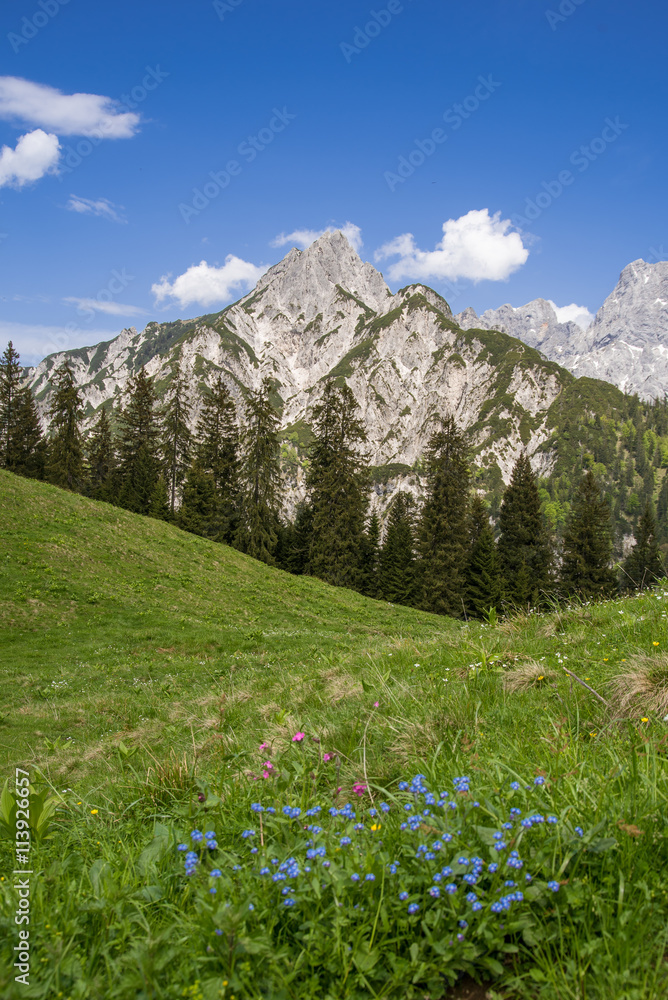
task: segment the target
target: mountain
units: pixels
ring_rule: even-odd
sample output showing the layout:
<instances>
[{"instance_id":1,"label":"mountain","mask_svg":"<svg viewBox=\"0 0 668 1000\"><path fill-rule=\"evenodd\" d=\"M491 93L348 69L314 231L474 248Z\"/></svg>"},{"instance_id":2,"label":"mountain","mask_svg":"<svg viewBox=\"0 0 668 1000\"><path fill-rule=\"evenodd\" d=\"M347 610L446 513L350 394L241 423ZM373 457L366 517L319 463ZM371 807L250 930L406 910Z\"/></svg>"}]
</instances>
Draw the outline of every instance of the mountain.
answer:
<instances>
[{"instance_id":1,"label":"mountain","mask_svg":"<svg viewBox=\"0 0 668 1000\"><path fill-rule=\"evenodd\" d=\"M275 384L275 404L281 408L287 466L292 466L292 486L300 489L301 459L310 437L310 413L327 377L347 381L356 397L368 436L368 453L378 481L416 471L438 414L453 414L460 426L469 430L476 462L487 485L498 487L508 478L519 453L526 447L537 469L546 473L556 464L557 431L565 419L584 422L586 412L617 412L625 398L610 386L587 379L575 380L571 374L518 339L493 330L459 328L445 300L423 284L412 285L393 295L378 270L361 260L340 231L324 235L305 251L294 249L262 277L253 291L219 313L165 324L150 322L142 333L130 328L108 343L49 356L28 374L44 413L50 391L50 375L66 357L70 361L84 396L88 425L101 405L119 402L128 379L144 364L162 394L178 361L196 384L209 381L221 371L240 406L246 391L268 374Z\"/></svg>"},{"instance_id":2,"label":"mountain","mask_svg":"<svg viewBox=\"0 0 668 1000\"><path fill-rule=\"evenodd\" d=\"M628 393L636 393L644 399L663 398L668 386L668 262L649 263L638 259L625 267L615 289L603 304L590 327L584 331L574 322L560 324L553 306L544 299L537 299L517 309L507 304L495 310L488 310L479 318L471 307L454 318L463 329L478 328L501 330L519 338L576 375L604 379Z\"/></svg>"}]
</instances>

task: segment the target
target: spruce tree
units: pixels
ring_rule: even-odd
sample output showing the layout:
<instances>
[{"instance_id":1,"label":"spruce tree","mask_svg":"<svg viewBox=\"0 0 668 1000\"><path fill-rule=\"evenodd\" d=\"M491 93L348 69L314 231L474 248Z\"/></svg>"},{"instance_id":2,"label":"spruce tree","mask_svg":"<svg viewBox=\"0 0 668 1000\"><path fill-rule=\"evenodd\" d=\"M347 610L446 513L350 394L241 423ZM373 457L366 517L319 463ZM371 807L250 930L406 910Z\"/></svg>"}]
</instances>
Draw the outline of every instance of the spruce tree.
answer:
<instances>
[{"instance_id":1,"label":"spruce tree","mask_svg":"<svg viewBox=\"0 0 668 1000\"><path fill-rule=\"evenodd\" d=\"M466 576L467 610L472 617L485 618L491 610L500 610L502 601L502 581L498 554L487 508L483 500L478 494L474 494L471 503L468 530L468 539L469 543Z\"/></svg>"},{"instance_id":2,"label":"spruce tree","mask_svg":"<svg viewBox=\"0 0 668 1000\"><path fill-rule=\"evenodd\" d=\"M658 498L657 505L657 537L661 543L668 541L668 472L664 475Z\"/></svg>"},{"instance_id":3,"label":"spruce tree","mask_svg":"<svg viewBox=\"0 0 668 1000\"><path fill-rule=\"evenodd\" d=\"M159 451L159 424L155 409L156 397L153 380L142 367L137 375L129 380L125 395L125 403L119 417L119 505L137 513L148 514L152 495L161 471Z\"/></svg>"},{"instance_id":4,"label":"spruce tree","mask_svg":"<svg viewBox=\"0 0 668 1000\"><path fill-rule=\"evenodd\" d=\"M106 409L102 407L97 421L91 432L87 445L90 492L91 496L99 500L110 500L112 496L112 480L115 463L115 459L111 428Z\"/></svg>"},{"instance_id":5,"label":"spruce tree","mask_svg":"<svg viewBox=\"0 0 668 1000\"><path fill-rule=\"evenodd\" d=\"M81 424L83 413L81 393L75 382L74 374L67 360L54 373L53 380L54 390L49 411L51 436L48 445L48 465L47 472L49 481L63 488L75 491L80 490L83 484L84 472L84 463Z\"/></svg>"},{"instance_id":6,"label":"spruce tree","mask_svg":"<svg viewBox=\"0 0 668 1000\"><path fill-rule=\"evenodd\" d=\"M242 491L240 515L235 537L235 545L250 556L271 565L275 564L274 554L277 543L280 506L280 485L281 481L279 460L280 450L278 435L279 420L270 398L272 384L270 379L265 377L258 391L250 391L245 403L244 422L241 438L242 460L241 469Z\"/></svg>"},{"instance_id":7,"label":"spruce tree","mask_svg":"<svg viewBox=\"0 0 668 1000\"><path fill-rule=\"evenodd\" d=\"M425 610L461 618L465 609L466 583L466 534L470 477L467 448L464 436L458 429L453 418L449 417L442 421L441 429L431 436L426 454L426 493L419 525L419 544L420 606Z\"/></svg>"},{"instance_id":8,"label":"spruce tree","mask_svg":"<svg viewBox=\"0 0 668 1000\"><path fill-rule=\"evenodd\" d=\"M369 597L376 599L379 595L379 570L380 548L380 524L378 516L374 511L362 539L360 566L360 592Z\"/></svg>"},{"instance_id":9,"label":"spruce tree","mask_svg":"<svg viewBox=\"0 0 668 1000\"><path fill-rule=\"evenodd\" d=\"M599 599L610 597L616 590L616 574L610 566L612 555L612 531L609 506L603 497L593 472L589 470L583 477L574 497L570 516L564 536L563 556L560 577L562 587L568 596L574 594L586 599Z\"/></svg>"},{"instance_id":10,"label":"spruce tree","mask_svg":"<svg viewBox=\"0 0 668 1000\"><path fill-rule=\"evenodd\" d=\"M14 350L12 341L9 341L8 346L0 359L0 465L14 471L15 461L16 437L18 433L18 412L20 401L21 370L19 362L19 354Z\"/></svg>"},{"instance_id":11,"label":"spruce tree","mask_svg":"<svg viewBox=\"0 0 668 1000\"><path fill-rule=\"evenodd\" d=\"M528 457L523 452L515 465L509 485L504 493L499 516L500 535L498 545L499 558L504 581L505 597L515 606L536 605L543 604L551 583L552 555L549 536L542 517L537 484Z\"/></svg>"},{"instance_id":12,"label":"spruce tree","mask_svg":"<svg viewBox=\"0 0 668 1000\"><path fill-rule=\"evenodd\" d=\"M19 392L16 398L16 421L12 449L12 471L23 476L41 480L45 478L47 447L42 431L37 407L32 390L29 386L24 386Z\"/></svg>"},{"instance_id":13,"label":"spruce tree","mask_svg":"<svg viewBox=\"0 0 668 1000\"><path fill-rule=\"evenodd\" d=\"M313 408L313 426L315 438L310 450L308 471L306 480L313 521L309 561L311 574L336 586L361 589L363 574L362 564L365 544L365 520L368 507L369 480L364 458L358 448L367 438L356 413L358 406L348 385L337 387L331 379L325 385L320 403Z\"/></svg>"},{"instance_id":14,"label":"spruce tree","mask_svg":"<svg viewBox=\"0 0 668 1000\"><path fill-rule=\"evenodd\" d=\"M284 553L281 565L286 571L298 575L306 575L310 574L309 556L313 531L313 510L307 502L302 502L297 505L291 531L287 532L284 541Z\"/></svg>"},{"instance_id":15,"label":"spruce tree","mask_svg":"<svg viewBox=\"0 0 668 1000\"><path fill-rule=\"evenodd\" d=\"M392 603L410 606L414 606L416 598L415 544L413 510L414 505L412 496L401 490L394 499L390 507L385 537L380 556L379 571L379 591L382 598Z\"/></svg>"},{"instance_id":16,"label":"spruce tree","mask_svg":"<svg viewBox=\"0 0 668 1000\"><path fill-rule=\"evenodd\" d=\"M215 483L212 473L202 468L198 461L194 461L191 466L186 477L183 488L182 500L178 515L178 525L189 532L217 541L220 541L220 521L217 514L218 506Z\"/></svg>"},{"instance_id":17,"label":"spruce tree","mask_svg":"<svg viewBox=\"0 0 668 1000\"><path fill-rule=\"evenodd\" d=\"M235 405L229 390L219 374L212 388L206 388L203 394L202 406L196 432L199 443L197 447L197 459L201 468L211 473L215 483L217 508L216 516L220 523L220 540L231 544L235 536L239 514L240 496L240 478L239 439Z\"/></svg>"},{"instance_id":18,"label":"spruce tree","mask_svg":"<svg viewBox=\"0 0 668 1000\"><path fill-rule=\"evenodd\" d=\"M146 513L152 518L167 521L171 521L167 486L163 475L159 474L150 487L150 494L148 490L150 479L143 479L142 472L143 464L141 460L138 466L139 472L136 489L141 492L142 503L146 505Z\"/></svg>"},{"instance_id":19,"label":"spruce tree","mask_svg":"<svg viewBox=\"0 0 668 1000\"><path fill-rule=\"evenodd\" d=\"M635 545L623 565L621 584L622 590L641 590L654 586L658 579L662 578L665 574L656 537L656 523L652 507L648 500L640 517L634 534L635 538Z\"/></svg>"},{"instance_id":20,"label":"spruce tree","mask_svg":"<svg viewBox=\"0 0 668 1000\"><path fill-rule=\"evenodd\" d=\"M180 368L176 367L172 373L172 378L167 391L162 418L162 464L169 492L169 506L173 517L175 511L176 500L190 465L191 435L188 424L190 413L190 404L187 381Z\"/></svg>"}]
</instances>

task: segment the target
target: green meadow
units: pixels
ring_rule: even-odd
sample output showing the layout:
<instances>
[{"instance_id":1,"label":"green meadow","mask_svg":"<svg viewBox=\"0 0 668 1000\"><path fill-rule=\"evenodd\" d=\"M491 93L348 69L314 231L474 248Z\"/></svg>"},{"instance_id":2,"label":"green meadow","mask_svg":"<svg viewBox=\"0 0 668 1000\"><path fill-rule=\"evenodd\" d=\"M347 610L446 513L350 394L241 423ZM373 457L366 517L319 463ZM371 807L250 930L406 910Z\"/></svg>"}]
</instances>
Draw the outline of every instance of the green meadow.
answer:
<instances>
[{"instance_id":1,"label":"green meadow","mask_svg":"<svg viewBox=\"0 0 668 1000\"><path fill-rule=\"evenodd\" d=\"M310 578L291 576L163 523L0 471L0 750L7 787L0 809L0 996L4 998L336 1000L464 997L463 982L477 981L497 1000L652 1000L667 997L668 587L596 605L575 604L485 623L456 621L369 599ZM14 881L15 768L29 773L31 786L30 984L16 983L13 965L18 935Z\"/></svg>"}]
</instances>

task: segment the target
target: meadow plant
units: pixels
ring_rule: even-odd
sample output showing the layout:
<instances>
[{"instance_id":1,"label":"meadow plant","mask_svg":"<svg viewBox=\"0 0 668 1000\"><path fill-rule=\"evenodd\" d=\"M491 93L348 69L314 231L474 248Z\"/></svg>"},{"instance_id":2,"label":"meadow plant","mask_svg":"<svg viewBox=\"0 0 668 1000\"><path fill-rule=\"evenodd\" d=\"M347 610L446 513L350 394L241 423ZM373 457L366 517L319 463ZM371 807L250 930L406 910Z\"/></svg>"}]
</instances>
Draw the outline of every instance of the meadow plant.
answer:
<instances>
[{"instance_id":1,"label":"meadow plant","mask_svg":"<svg viewBox=\"0 0 668 1000\"><path fill-rule=\"evenodd\" d=\"M197 911L201 945L234 993L251 996L283 996L297 970L304 996L381 995L420 982L437 997L464 972L498 977L522 945L540 940L546 918L553 919L575 889L574 874L583 849L602 849L615 843L597 840L598 830L583 831L573 816L552 814L548 784L541 775L524 782L514 780L476 800L469 776L454 776L446 789L433 787L421 773L376 802L366 786L357 781L349 791L350 801L336 805L319 799L305 808L294 787L277 796L264 783L262 800L249 805L246 827L220 845L215 830L192 830L177 849L183 858L182 887Z\"/></svg>"}]
</instances>

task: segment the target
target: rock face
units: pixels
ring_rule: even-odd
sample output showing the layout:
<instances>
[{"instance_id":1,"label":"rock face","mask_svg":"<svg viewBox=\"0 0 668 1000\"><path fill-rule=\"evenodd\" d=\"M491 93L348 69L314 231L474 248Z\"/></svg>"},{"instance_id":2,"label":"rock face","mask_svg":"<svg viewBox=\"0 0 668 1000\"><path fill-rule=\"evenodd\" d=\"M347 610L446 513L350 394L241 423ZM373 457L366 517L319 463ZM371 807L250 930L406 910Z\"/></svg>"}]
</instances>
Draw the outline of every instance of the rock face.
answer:
<instances>
[{"instance_id":1,"label":"rock face","mask_svg":"<svg viewBox=\"0 0 668 1000\"><path fill-rule=\"evenodd\" d=\"M368 436L367 448L371 464L408 476L422 456L437 416L453 414L460 426L469 430L476 461L507 481L517 456L526 447L537 469L547 473L552 461L548 442L555 427L549 408L574 381L570 374L517 339L492 330L459 328L446 302L432 290L418 283L393 295L374 266L363 262L340 232L326 234L305 251L294 249L263 276L254 291L219 313L169 324L150 323L144 331L126 330L108 344L51 355L28 373L44 413L50 396L50 373L68 357L83 393L88 426L103 403L119 402L129 377L144 365L162 394L175 364L180 364L196 387L221 373L241 407L246 389L257 387L265 375L274 380L285 436L299 451L308 439L311 408L318 402L325 378L346 380L355 395Z\"/></svg>"},{"instance_id":2,"label":"rock face","mask_svg":"<svg viewBox=\"0 0 668 1000\"><path fill-rule=\"evenodd\" d=\"M668 262L649 263L639 259L623 269L616 287L598 312L592 324L585 332L573 322L560 324L550 303L542 299L535 300L520 308L505 305L496 310L488 310L479 318L470 307L455 318L462 328L479 327L504 331L522 340L579 377L587 376L608 381L623 390L649 399L663 396L668 390Z\"/></svg>"}]
</instances>

